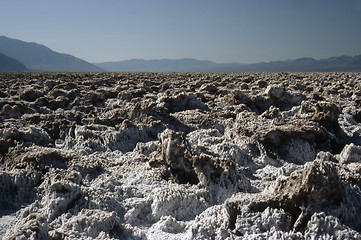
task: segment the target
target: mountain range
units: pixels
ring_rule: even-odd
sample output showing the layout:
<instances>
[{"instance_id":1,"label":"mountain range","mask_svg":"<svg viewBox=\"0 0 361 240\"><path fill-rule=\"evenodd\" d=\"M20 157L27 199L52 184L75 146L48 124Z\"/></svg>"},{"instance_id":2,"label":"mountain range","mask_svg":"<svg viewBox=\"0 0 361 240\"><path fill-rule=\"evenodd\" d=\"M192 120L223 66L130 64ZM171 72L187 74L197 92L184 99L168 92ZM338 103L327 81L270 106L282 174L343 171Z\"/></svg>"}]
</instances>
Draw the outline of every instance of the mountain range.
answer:
<instances>
[{"instance_id":1,"label":"mountain range","mask_svg":"<svg viewBox=\"0 0 361 240\"><path fill-rule=\"evenodd\" d=\"M200 60L189 58L183 59L166 59L152 60L136 59L114 62L95 63L97 66L107 70L116 72L119 71L142 72L230 72L236 70L242 64L232 63L216 63L211 61L205 60Z\"/></svg>"},{"instance_id":2,"label":"mountain range","mask_svg":"<svg viewBox=\"0 0 361 240\"><path fill-rule=\"evenodd\" d=\"M30 71L49 71L58 72L56 71L65 72L95 72L104 71L104 70L88 62L68 54L60 53L54 51L45 46L40 44L21 41L22 40L12 39L4 36L0 36L0 53L1 53L22 63ZM20 69L17 71L24 71Z\"/></svg>"},{"instance_id":3,"label":"mountain range","mask_svg":"<svg viewBox=\"0 0 361 240\"><path fill-rule=\"evenodd\" d=\"M41 71L64 72L99 72L103 71L120 72L281 72L302 72L361 71L361 55L353 56L343 56L317 60L310 58L301 58L294 60L264 62L252 64L228 63L220 63L204 60L199 60L190 58L180 59L166 59L152 60L136 59L113 62L91 63L68 54L63 53L59 53L41 44L12 39L4 36L0 36L0 71Z\"/></svg>"},{"instance_id":4,"label":"mountain range","mask_svg":"<svg viewBox=\"0 0 361 240\"><path fill-rule=\"evenodd\" d=\"M182 59L171 59L149 60L139 59L127 60L116 62L110 62L96 63L94 64L108 71L117 72L125 71L136 72L283 72L309 72L354 71L361 71L361 55L356 56L348 56L334 57L326 59L316 60L312 58L302 58L294 60L264 62L253 64L227 63L216 63L211 61L191 59L190 58Z\"/></svg>"}]
</instances>

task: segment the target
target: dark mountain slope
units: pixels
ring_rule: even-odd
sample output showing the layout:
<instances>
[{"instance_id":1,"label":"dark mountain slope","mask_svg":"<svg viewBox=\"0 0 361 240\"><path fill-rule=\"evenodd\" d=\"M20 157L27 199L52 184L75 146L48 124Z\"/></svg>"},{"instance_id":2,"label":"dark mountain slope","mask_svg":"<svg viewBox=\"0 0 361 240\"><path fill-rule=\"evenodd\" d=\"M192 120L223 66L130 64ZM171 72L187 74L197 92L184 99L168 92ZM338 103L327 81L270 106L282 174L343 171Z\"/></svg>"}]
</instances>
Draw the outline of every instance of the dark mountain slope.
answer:
<instances>
[{"instance_id":1,"label":"dark mountain slope","mask_svg":"<svg viewBox=\"0 0 361 240\"><path fill-rule=\"evenodd\" d=\"M49 71L80 72L104 71L104 70L90 63L75 57L68 54L62 54L54 51L45 46L35 43L31 43L9 38L4 36L0 36L0 52L21 62L28 68L32 70L39 71Z\"/></svg>"},{"instance_id":2,"label":"dark mountain slope","mask_svg":"<svg viewBox=\"0 0 361 240\"><path fill-rule=\"evenodd\" d=\"M15 59L12 58L0 53L0 72L18 72L27 70L27 69L24 64L23 64Z\"/></svg>"}]
</instances>

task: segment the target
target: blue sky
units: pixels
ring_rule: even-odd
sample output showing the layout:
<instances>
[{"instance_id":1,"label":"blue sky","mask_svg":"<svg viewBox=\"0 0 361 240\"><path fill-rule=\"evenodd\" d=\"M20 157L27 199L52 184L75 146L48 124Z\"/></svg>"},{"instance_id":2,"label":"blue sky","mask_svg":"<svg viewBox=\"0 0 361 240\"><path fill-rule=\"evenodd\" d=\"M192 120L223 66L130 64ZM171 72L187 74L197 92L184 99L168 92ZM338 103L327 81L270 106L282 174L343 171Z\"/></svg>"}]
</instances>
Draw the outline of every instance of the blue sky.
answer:
<instances>
[{"instance_id":1,"label":"blue sky","mask_svg":"<svg viewBox=\"0 0 361 240\"><path fill-rule=\"evenodd\" d=\"M186 57L224 62L250 63L264 61L283 60L304 57L312 57L317 59L343 55L361 55L361 1L357 0L30 0L0 0L0 35L45 45L56 51L71 54L91 62L113 61L137 58L150 59L169 58L173 59Z\"/></svg>"}]
</instances>

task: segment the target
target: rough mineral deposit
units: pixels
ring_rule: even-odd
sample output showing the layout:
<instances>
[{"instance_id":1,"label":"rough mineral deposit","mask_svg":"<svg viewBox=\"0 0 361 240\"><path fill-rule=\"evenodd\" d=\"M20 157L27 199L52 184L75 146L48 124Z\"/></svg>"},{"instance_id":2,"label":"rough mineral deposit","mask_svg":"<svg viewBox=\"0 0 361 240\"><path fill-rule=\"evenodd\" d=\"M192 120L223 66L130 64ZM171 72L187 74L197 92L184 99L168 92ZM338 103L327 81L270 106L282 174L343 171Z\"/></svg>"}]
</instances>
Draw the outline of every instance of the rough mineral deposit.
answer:
<instances>
[{"instance_id":1,"label":"rough mineral deposit","mask_svg":"<svg viewBox=\"0 0 361 240\"><path fill-rule=\"evenodd\" d=\"M361 239L361 73L356 73L2 73L0 78L0 238L5 239Z\"/></svg>"}]
</instances>

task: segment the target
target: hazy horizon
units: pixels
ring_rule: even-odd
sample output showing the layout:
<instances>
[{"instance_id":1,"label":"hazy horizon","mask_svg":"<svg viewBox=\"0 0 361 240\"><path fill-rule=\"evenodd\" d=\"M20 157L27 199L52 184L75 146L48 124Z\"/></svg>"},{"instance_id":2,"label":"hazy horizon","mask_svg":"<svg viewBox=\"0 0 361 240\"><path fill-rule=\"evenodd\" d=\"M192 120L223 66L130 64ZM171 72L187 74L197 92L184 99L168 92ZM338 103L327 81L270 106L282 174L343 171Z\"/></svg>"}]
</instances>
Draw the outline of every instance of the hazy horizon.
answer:
<instances>
[{"instance_id":1,"label":"hazy horizon","mask_svg":"<svg viewBox=\"0 0 361 240\"><path fill-rule=\"evenodd\" d=\"M219 1L213 0L184 1L146 0L129 1L103 0L54 1L44 0L25 1L17 0L3 0L0 4L0 35L29 42L35 42L46 46L57 52L67 53L93 63L118 61L133 59L172 59L193 58L201 60L208 60L220 63L232 62L241 63L252 63L294 59L306 57L321 59L346 55L352 56L361 54L361 33L358 29L361 21L361 1L353 0L276 0L272 1L236 0Z\"/></svg>"},{"instance_id":2,"label":"hazy horizon","mask_svg":"<svg viewBox=\"0 0 361 240\"><path fill-rule=\"evenodd\" d=\"M307 57L299 57L284 59L277 59L266 61L261 61L248 63L232 61L224 62L215 61L207 59L202 59L189 57L175 58L133 58L117 60L110 61L96 62L89 62L92 63L106 63L127 61L138 60L153 61L153 60L157 61L162 60L177 60L188 59L192 59L200 61L210 61L216 63L226 63L243 64L247 65L256 64L264 62L266 63L270 62L285 61L292 61L305 58L311 58L315 60L320 60L332 58L336 57L343 57L343 56L347 57L351 57L360 56L361 54L361 49L359 54L354 54L346 55L346 54L335 56L317 58Z\"/></svg>"}]
</instances>

